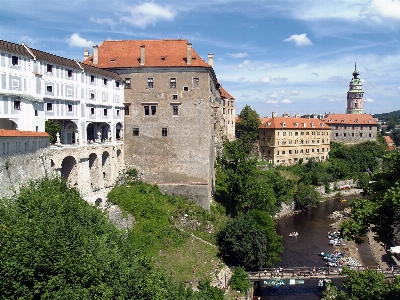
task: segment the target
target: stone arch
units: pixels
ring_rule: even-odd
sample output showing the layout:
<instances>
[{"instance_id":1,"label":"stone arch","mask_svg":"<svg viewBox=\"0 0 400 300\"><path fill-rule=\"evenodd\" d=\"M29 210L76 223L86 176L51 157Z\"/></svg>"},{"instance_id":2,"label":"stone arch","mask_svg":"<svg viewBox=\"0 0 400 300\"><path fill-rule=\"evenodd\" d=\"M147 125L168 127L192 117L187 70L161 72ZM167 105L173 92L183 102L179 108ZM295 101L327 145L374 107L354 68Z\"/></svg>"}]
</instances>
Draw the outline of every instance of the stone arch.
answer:
<instances>
[{"instance_id":1,"label":"stone arch","mask_svg":"<svg viewBox=\"0 0 400 300\"><path fill-rule=\"evenodd\" d=\"M106 187L110 185L111 175L111 161L110 154L106 151L105 150L102 154L102 170L104 186Z\"/></svg>"},{"instance_id":2,"label":"stone arch","mask_svg":"<svg viewBox=\"0 0 400 300\"><path fill-rule=\"evenodd\" d=\"M96 189L100 187L99 180L99 160L96 153L91 153L89 156L89 164L90 180L92 189Z\"/></svg>"},{"instance_id":3,"label":"stone arch","mask_svg":"<svg viewBox=\"0 0 400 300\"><path fill-rule=\"evenodd\" d=\"M69 182L73 183L73 184L78 182L78 169L77 162L75 158L71 156L68 156L63 159L61 166L61 176L65 177Z\"/></svg>"}]
</instances>

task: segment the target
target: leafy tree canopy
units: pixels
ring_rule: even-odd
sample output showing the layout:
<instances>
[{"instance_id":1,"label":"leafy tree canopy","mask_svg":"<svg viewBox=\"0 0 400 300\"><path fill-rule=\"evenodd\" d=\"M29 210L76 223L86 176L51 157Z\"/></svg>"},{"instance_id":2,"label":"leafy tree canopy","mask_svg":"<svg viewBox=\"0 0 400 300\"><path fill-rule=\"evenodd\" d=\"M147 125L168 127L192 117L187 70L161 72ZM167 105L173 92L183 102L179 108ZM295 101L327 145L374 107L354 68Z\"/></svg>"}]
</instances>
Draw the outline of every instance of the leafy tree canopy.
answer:
<instances>
[{"instance_id":1,"label":"leafy tree canopy","mask_svg":"<svg viewBox=\"0 0 400 300\"><path fill-rule=\"evenodd\" d=\"M255 267L272 266L274 262L280 260L279 254L283 252L282 241L282 237L275 232L275 225L270 215L266 212L253 210L246 214L240 215L234 219L231 219L223 229L218 233L217 240L221 253L225 259L229 261L234 265L254 268Z\"/></svg>"},{"instance_id":2,"label":"leafy tree canopy","mask_svg":"<svg viewBox=\"0 0 400 300\"><path fill-rule=\"evenodd\" d=\"M231 278L231 285L232 289L234 289L238 291L244 292L250 289L251 285L250 281L249 280L247 272L245 271L243 267L236 267Z\"/></svg>"},{"instance_id":3,"label":"leafy tree canopy","mask_svg":"<svg viewBox=\"0 0 400 300\"><path fill-rule=\"evenodd\" d=\"M246 105L242 110L238 116L239 120L236 124L236 135L240 137L248 138L250 141L254 141L258 139L259 131L259 126L261 125L258 113L254 110L248 105Z\"/></svg>"},{"instance_id":4,"label":"leafy tree canopy","mask_svg":"<svg viewBox=\"0 0 400 300\"><path fill-rule=\"evenodd\" d=\"M45 130L50 136L50 143L52 144L56 142L57 141L57 137L56 136L57 132L61 134L61 127L60 123L54 120L47 120L45 123Z\"/></svg>"}]
</instances>

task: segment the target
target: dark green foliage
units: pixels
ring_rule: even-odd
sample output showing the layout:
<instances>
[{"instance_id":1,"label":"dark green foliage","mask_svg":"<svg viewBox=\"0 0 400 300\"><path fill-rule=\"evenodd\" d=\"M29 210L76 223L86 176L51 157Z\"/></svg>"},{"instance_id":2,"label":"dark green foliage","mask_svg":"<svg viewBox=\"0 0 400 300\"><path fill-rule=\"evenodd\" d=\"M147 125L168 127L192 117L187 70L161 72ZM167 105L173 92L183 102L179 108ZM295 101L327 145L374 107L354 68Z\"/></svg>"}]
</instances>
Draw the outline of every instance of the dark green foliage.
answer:
<instances>
[{"instance_id":1,"label":"dark green foliage","mask_svg":"<svg viewBox=\"0 0 400 300\"><path fill-rule=\"evenodd\" d=\"M216 287L214 287L210 286L210 282L208 281L200 281L198 286L199 292L194 294L193 300L223 300L224 298L224 291Z\"/></svg>"},{"instance_id":2,"label":"dark green foliage","mask_svg":"<svg viewBox=\"0 0 400 300\"><path fill-rule=\"evenodd\" d=\"M365 236L370 229L377 234L380 240L385 242L393 237L393 228L400 224L400 152L385 155L382 165L382 171L373 175L373 183L369 185L365 188L366 193L372 197L368 199L356 199L351 203L352 213L352 219L343 223L341 227L342 232L347 238L352 239L359 243L363 242L361 237Z\"/></svg>"},{"instance_id":3,"label":"dark green foliage","mask_svg":"<svg viewBox=\"0 0 400 300\"><path fill-rule=\"evenodd\" d=\"M217 240L221 253L225 259L234 265L248 267L256 267L260 268L264 266L272 266L274 262L280 260L279 255L283 252L282 241L282 237L276 233L274 223L270 215L265 212L253 210L246 214L240 215L234 219L231 219L223 229L218 233Z\"/></svg>"},{"instance_id":4,"label":"dark green foliage","mask_svg":"<svg viewBox=\"0 0 400 300\"><path fill-rule=\"evenodd\" d=\"M315 207L319 200L320 200L320 196L318 192L316 191L315 187L311 185L307 185L301 182L300 182L297 187L297 191L294 196L295 204L296 208L299 209L303 209L309 206Z\"/></svg>"},{"instance_id":5,"label":"dark green foliage","mask_svg":"<svg viewBox=\"0 0 400 300\"><path fill-rule=\"evenodd\" d=\"M43 179L21 188L20 193L9 200L3 198L0 202L0 283L1 299L192 299L192 292L182 285L174 283L161 273L153 268L150 261L138 257L128 241L126 232L120 231L108 221L99 209L91 206L81 199L77 190L68 187L64 179Z\"/></svg>"},{"instance_id":6,"label":"dark green foliage","mask_svg":"<svg viewBox=\"0 0 400 300\"><path fill-rule=\"evenodd\" d=\"M253 141L258 140L259 130L260 129L258 129L261 124L258 113L249 106L247 104L242 110L238 116L239 120L236 124L236 136L244 138L250 141Z\"/></svg>"},{"instance_id":7,"label":"dark green foliage","mask_svg":"<svg viewBox=\"0 0 400 300\"><path fill-rule=\"evenodd\" d=\"M57 135L57 133L61 134L61 127L60 123L54 120L49 120L45 121L45 130L50 136L50 143L53 144L57 141L56 133Z\"/></svg>"},{"instance_id":8,"label":"dark green foliage","mask_svg":"<svg viewBox=\"0 0 400 300\"><path fill-rule=\"evenodd\" d=\"M247 272L245 271L243 267L236 267L231 278L230 284L231 284L232 289L242 292L245 292L250 289L251 285L250 281L249 280Z\"/></svg>"}]
</instances>

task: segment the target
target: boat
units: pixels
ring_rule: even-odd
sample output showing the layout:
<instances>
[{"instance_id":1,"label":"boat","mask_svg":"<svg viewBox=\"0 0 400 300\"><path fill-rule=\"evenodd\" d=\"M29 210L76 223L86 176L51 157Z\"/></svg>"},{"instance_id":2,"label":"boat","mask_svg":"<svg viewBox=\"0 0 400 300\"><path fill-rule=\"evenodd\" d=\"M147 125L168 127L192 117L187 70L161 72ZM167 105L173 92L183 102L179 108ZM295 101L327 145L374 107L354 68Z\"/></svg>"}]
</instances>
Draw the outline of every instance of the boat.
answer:
<instances>
[{"instance_id":1,"label":"boat","mask_svg":"<svg viewBox=\"0 0 400 300\"><path fill-rule=\"evenodd\" d=\"M344 203L345 201L346 203L346 199L341 199L340 202Z\"/></svg>"},{"instance_id":2,"label":"boat","mask_svg":"<svg viewBox=\"0 0 400 300\"><path fill-rule=\"evenodd\" d=\"M289 232L289 237L297 237L298 236L298 232L291 232L290 234Z\"/></svg>"}]
</instances>

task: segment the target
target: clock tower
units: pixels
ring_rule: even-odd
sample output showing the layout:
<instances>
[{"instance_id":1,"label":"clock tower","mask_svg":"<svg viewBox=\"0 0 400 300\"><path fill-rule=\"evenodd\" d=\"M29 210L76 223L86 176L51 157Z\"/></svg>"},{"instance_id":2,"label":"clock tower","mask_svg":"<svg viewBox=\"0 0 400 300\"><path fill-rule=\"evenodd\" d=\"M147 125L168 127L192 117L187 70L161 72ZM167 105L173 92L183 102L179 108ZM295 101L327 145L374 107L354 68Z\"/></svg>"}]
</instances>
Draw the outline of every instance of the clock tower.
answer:
<instances>
[{"instance_id":1,"label":"clock tower","mask_svg":"<svg viewBox=\"0 0 400 300\"><path fill-rule=\"evenodd\" d=\"M356 68L356 62L355 65L355 69L353 73L352 74L353 76L350 82L349 86L349 90L347 93L347 107L346 114L363 114L363 94L361 81L359 77L358 78L359 74Z\"/></svg>"}]
</instances>

